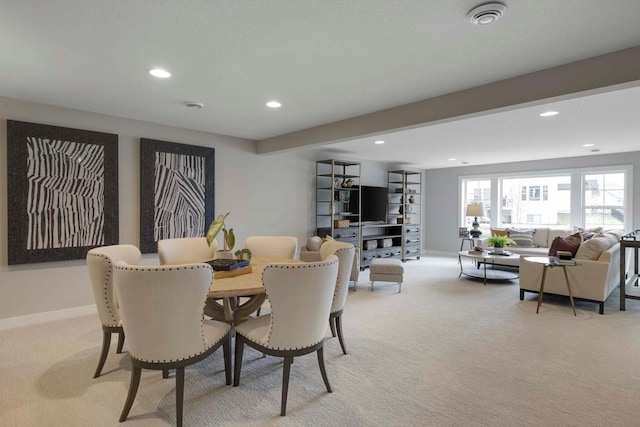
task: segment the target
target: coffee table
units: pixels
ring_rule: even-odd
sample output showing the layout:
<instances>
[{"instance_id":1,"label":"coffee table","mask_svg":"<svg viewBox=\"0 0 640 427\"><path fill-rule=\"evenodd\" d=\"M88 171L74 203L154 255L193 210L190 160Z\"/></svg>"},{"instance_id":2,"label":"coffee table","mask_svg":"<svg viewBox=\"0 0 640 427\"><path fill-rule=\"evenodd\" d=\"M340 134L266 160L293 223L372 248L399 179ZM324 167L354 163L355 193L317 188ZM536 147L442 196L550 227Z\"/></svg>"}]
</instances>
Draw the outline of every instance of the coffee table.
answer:
<instances>
[{"instance_id":1,"label":"coffee table","mask_svg":"<svg viewBox=\"0 0 640 427\"><path fill-rule=\"evenodd\" d=\"M458 254L459 258L460 272L459 277L463 275L474 278L482 278L486 287L487 280L513 280L519 277L518 273L511 271L499 270L495 269L495 263L499 263L507 259L520 259L519 255L514 254L502 255L494 255L486 251L479 253L470 253L470 251L459 251ZM470 269L464 270L462 262L462 258L470 258L476 260L476 266L478 262L483 263L483 268ZM487 264L492 265L488 270Z\"/></svg>"}]
</instances>

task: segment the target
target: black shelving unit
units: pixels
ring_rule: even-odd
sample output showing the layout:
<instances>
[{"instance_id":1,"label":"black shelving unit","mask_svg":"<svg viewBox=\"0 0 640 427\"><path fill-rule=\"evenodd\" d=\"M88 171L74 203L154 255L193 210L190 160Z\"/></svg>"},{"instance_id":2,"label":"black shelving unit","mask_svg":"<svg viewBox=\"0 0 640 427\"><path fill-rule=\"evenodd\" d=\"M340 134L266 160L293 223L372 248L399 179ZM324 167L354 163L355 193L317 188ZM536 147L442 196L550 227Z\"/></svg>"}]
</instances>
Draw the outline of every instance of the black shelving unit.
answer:
<instances>
[{"instance_id":1,"label":"black shelving unit","mask_svg":"<svg viewBox=\"0 0 640 427\"><path fill-rule=\"evenodd\" d=\"M329 235L338 240L348 242L360 247L360 194L358 190L360 185L361 163L331 159L316 161L316 232L318 236L323 237ZM359 206L356 213L350 211L350 206Z\"/></svg>"}]
</instances>

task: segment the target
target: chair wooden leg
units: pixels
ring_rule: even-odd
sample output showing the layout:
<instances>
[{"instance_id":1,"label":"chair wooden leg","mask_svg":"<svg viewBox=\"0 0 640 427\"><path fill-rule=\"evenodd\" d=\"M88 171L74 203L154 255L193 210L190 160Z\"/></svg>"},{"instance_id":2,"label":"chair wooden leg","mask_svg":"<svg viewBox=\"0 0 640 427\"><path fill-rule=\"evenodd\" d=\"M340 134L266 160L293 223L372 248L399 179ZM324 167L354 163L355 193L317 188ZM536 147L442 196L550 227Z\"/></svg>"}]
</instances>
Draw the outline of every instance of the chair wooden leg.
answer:
<instances>
[{"instance_id":1,"label":"chair wooden leg","mask_svg":"<svg viewBox=\"0 0 640 427\"><path fill-rule=\"evenodd\" d=\"M334 319L336 326L338 338L343 352L346 356L347 353L346 348L344 342L341 323L341 315L337 315Z\"/></svg>"},{"instance_id":2,"label":"chair wooden leg","mask_svg":"<svg viewBox=\"0 0 640 427\"><path fill-rule=\"evenodd\" d=\"M322 377L328 392L332 394L332 391L327 375L324 362L323 351L323 347L320 347L317 351L318 361Z\"/></svg>"},{"instance_id":3,"label":"chair wooden leg","mask_svg":"<svg viewBox=\"0 0 640 427\"><path fill-rule=\"evenodd\" d=\"M118 344L116 353L118 354L122 353L123 348L125 340L125 337L124 332L119 332L118 335L119 335L118 340Z\"/></svg>"},{"instance_id":4,"label":"chair wooden leg","mask_svg":"<svg viewBox=\"0 0 640 427\"><path fill-rule=\"evenodd\" d=\"M141 374L141 368L134 365L132 367L130 384L128 393L126 401L119 419L120 423L126 420L135 398L138 388L140 380Z\"/></svg>"},{"instance_id":5,"label":"chair wooden leg","mask_svg":"<svg viewBox=\"0 0 640 427\"><path fill-rule=\"evenodd\" d=\"M163 379L165 379L169 378L169 369L163 369L162 374Z\"/></svg>"},{"instance_id":6,"label":"chair wooden leg","mask_svg":"<svg viewBox=\"0 0 640 427\"><path fill-rule=\"evenodd\" d=\"M176 368L176 417L177 427L182 427L183 412L184 390L184 367Z\"/></svg>"},{"instance_id":7,"label":"chair wooden leg","mask_svg":"<svg viewBox=\"0 0 640 427\"><path fill-rule=\"evenodd\" d=\"M235 353L234 376L233 385L238 387L240 379L242 362L244 346L244 339L240 334L236 334Z\"/></svg>"},{"instance_id":8,"label":"chair wooden leg","mask_svg":"<svg viewBox=\"0 0 640 427\"><path fill-rule=\"evenodd\" d=\"M111 339L111 333L103 330L103 339L102 348L99 361L95 372L93 378L96 378L100 376L102 370L105 363L110 345Z\"/></svg>"},{"instance_id":9,"label":"chair wooden leg","mask_svg":"<svg viewBox=\"0 0 640 427\"><path fill-rule=\"evenodd\" d=\"M286 416L286 410L288 390L289 379L290 373L290 368L293 361L293 356L285 356L284 359L283 370L282 391L281 412L281 416Z\"/></svg>"},{"instance_id":10,"label":"chair wooden leg","mask_svg":"<svg viewBox=\"0 0 640 427\"><path fill-rule=\"evenodd\" d=\"M223 344L223 351L225 371L226 385L231 385L232 381L232 377L231 372L232 374L231 355L231 343L230 332L225 339L225 341Z\"/></svg>"},{"instance_id":11,"label":"chair wooden leg","mask_svg":"<svg viewBox=\"0 0 640 427\"><path fill-rule=\"evenodd\" d=\"M333 337L336 337L336 332L335 319L334 317L330 317L329 319L329 323L331 331Z\"/></svg>"},{"instance_id":12,"label":"chair wooden leg","mask_svg":"<svg viewBox=\"0 0 640 427\"><path fill-rule=\"evenodd\" d=\"M261 307L259 307L256 312L256 317L259 317L261 312Z\"/></svg>"}]
</instances>

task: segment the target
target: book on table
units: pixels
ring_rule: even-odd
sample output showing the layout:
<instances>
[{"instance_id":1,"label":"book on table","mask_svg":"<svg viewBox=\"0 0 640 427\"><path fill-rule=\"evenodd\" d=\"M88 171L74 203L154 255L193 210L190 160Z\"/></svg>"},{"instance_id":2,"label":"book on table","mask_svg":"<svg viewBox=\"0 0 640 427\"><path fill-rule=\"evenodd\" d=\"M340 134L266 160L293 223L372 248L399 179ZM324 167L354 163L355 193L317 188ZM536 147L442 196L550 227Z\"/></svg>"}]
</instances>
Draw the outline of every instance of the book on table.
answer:
<instances>
[{"instance_id":1,"label":"book on table","mask_svg":"<svg viewBox=\"0 0 640 427\"><path fill-rule=\"evenodd\" d=\"M249 260L221 259L215 259L207 262L212 267L214 271L231 271L245 267L249 266Z\"/></svg>"}]
</instances>

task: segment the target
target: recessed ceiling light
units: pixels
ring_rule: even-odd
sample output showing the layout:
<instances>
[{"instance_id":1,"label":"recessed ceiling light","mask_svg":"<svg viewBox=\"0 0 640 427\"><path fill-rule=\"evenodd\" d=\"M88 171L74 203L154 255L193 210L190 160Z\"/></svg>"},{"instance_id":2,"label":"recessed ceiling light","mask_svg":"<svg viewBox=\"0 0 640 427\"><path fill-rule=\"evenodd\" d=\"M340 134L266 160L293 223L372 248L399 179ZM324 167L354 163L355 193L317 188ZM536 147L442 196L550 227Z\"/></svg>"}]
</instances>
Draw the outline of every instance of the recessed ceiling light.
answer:
<instances>
[{"instance_id":1,"label":"recessed ceiling light","mask_svg":"<svg viewBox=\"0 0 640 427\"><path fill-rule=\"evenodd\" d=\"M541 117L549 117L554 116L560 113L556 111L547 111L540 114L538 115Z\"/></svg>"},{"instance_id":2,"label":"recessed ceiling light","mask_svg":"<svg viewBox=\"0 0 640 427\"><path fill-rule=\"evenodd\" d=\"M469 20L472 24L479 25L487 25L493 23L498 20L501 16L505 14L506 10L506 6L504 4L495 2L496 3L488 3L478 6L474 8L469 12L467 16Z\"/></svg>"},{"instance_id":3,"label":"recessed ceiling light","mask_svg":"<svg viewBox=\"0 0 640 427\"><path fill-rule=\"evenodd\" d=\"M448 161L454 161L457 159L455 158L448 158Z\"/></svg>"},{"instance_id":4,"label":"recessed ceiling light","mask_svg":"<svg viewBox=\"0 0 640 427\"><path fill-rule=\"evenodd\" d=\"M266 106L270 108L280 108L282 104L280 102L273 100L266 103Z\"/></svg>"},{"instance_id":5,"label":"recessed ceiling light","mask_svg":"<svg viewBox=\"0 0 640 427\"><path fill-rule=\"evenodd\" d=\"M592 147L596 144L590 143L586 143L588 144L584 144L581 146L586 147Z\"/></svg>"},{"instance_id":6,"label":"recessed ceiling light","mask_svg":"<svg viewBox=\"0 0 640 427\"><path fill-rule=\"evenodd\" d=\"M380 144L384 144L386 142L383 140L378 140L374 141L374 143L380 145Z\"/></svg>"},{"instance_id":7,"label":"recessed ceiling light","mask_svg":"<svg viewBox=\"0 0 640 427\"><path fill-rule=\"evenodd\" d=\"M149 74L155 77L162 78L167 78L171 77L171 73L163 69L157 68L149 70Z\"/></svg>"}]
</instances>

